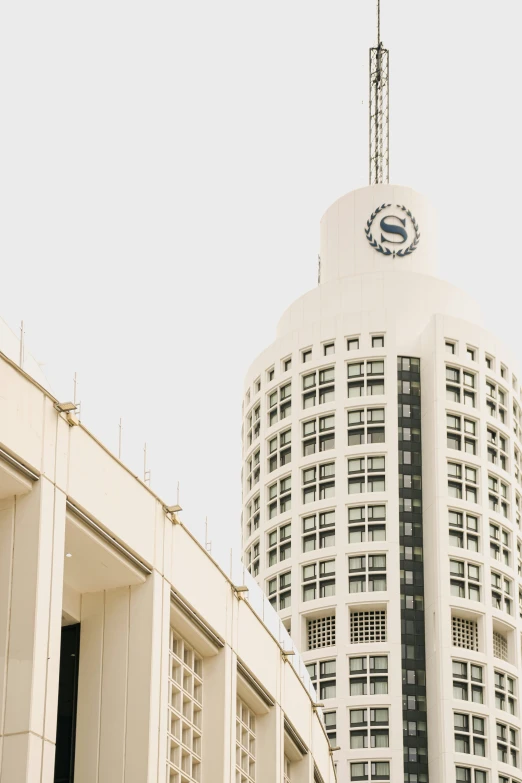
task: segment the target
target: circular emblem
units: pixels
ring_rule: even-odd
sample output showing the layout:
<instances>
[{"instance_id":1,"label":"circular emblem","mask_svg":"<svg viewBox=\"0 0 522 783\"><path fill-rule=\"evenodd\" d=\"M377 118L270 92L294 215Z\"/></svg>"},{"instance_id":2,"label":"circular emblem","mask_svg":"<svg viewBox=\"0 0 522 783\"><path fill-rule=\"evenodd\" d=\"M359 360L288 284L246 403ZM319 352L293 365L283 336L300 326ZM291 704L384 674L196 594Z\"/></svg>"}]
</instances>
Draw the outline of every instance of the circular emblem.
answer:
<instances>
[{"instance_id":1,"label":"circular emblem","mask_svg":"<svg viewBox=\"0 0 522 783\"><path fill-rule=\"evenodd\" d=\"M378 252L386 256L399 257L404 257L414 252L417 248L421 236L417 222L411 211L402 205L383 204L374 211L367 222L365 233L370 245ZM375 219L380 213L384 213L379 222L380 241L372 235L372 229Z\"/></svg>"}]
</instances>

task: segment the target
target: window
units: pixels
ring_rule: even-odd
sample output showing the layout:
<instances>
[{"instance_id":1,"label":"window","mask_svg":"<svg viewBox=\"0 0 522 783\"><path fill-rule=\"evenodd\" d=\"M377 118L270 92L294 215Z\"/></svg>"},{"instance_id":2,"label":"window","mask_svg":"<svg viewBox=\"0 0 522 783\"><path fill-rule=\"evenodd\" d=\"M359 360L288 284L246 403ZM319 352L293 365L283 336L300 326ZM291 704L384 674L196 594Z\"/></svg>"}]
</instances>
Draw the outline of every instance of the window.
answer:
<instances>
[{"instance_id":1,"label":"window","mask_svg":"<svg viewBox=\"0 0 522 783\"><path fill-rule=\"evenodd\" d=\"M365 592L386 591L387 587L386 576L386 554L351 555L348 559L349 581L349 592L354 593Z\"/></svg>"},{"instance_id":2,"label":"window","mask_svg":"<svg viewBox=\"0 0 522 783\"><path fill-rule=\"evenodd\" d=\"M335 559L330 559L306 564L302 566L302 581L303 601L313 600L319 598L329 597L335 595Z\"/></svg>"},{"instance_id":3,"label":"window","mask_svg":"<svg viewBox=\"0 0 522 783\"><path fill-rule=\"evenodd\" d=\"M386 641L386 609L380 610L358 611L350 611L350 643L355 644Z\"/></svg>"},{"instance_id":4,"label":"window","mask_svg":"<svg viewBox=\"0 0 522 783\"><path fill-rule=\"evenodd\" d=\"M376 335L372 336L372 348L380 348L384 347L384 335Z\"/></svg>"},{"instance_id":5,"label":"window","mask_svg":"<svg viewBox=\"0 0 522 783\"><path fill-rule=\"evenodd\" d=\"M494 522L490 521L489 524L490 546L490 554L491 558L508 566L511 564L511 559L510 534L508 530Z\"/></svg>"},{"instance_id":6,"label":"window","mask_svg":"<svg viewBox=\"0 0 522 783\"><path fill-rule=\"evenodd\" d=\"M246 511L247 520L246 523L246 537L249 538L251 534L259 528L260 518L260 497L258 493L247 506Z\"/></svg>"},{"instance_id":7,"label":"window","mask_svg":"<svg viewBox=\"0 0 522 783\"><path fill-rule=\"evenodd\" d=\"M349 351L358 350L359 348L359 338L348 338L347 341L347 350Z\"/></svg>"},{"instance_id":8,"label":"window","mask_svg":"<svg viewBox=\"0 0 522 783\"><path fill-rule=\"evenodd\" d=\"M447 412L446 418L447 422L447 448L459 451L464 451L469 454L477 455L477 422L473 420L454 413Z\"/></svg>"},{"instance_id":9,"label":"window","mask_svg":"<svg viewBox=\"0 0 522 783\"><path fill-rule=\"evenodd\" d=\"M309 515L302 518L302 551L307 552L329 547L335 545L335 510L331 510Z\"/></svg>"},{"instance_id":10,"label":"window","mask_svg":"<svg viewBox=\"0 0 522 783\"><path fill-rule=\"evenodd\" d=\"M276 481L268 487L268 519L271 519L279 513L285 513L291 509L291 476L289 475Z\"/></svg>"},{"instance_id":11,"label":"window","mask_svg":"<svg viewBox=\"0 0 522 783\"><path fill-rule=\"evenodd\" d=\"M336 694L336 659L332 659L306 664L306 667L311 680L313 682L320 699L326 699L335 698Z\"/></svg>"},{"instance_id":12,"label":"window","mask_svg":"<svg viewBox=\"0 0 522 783\"><path fill-rule=\"evenodd\" d=\"M511 726L497 722L496 726L497 740L497 760L516 767L518 766L519 744L518 730Z\"/></svg>"},{"instance_id":13,"label":"window","mask_svg":"<svg viewBox=\"0 0 522 783\"><path fill-rule=\"evenodd\" d=\"M260 429L260 407L259 404L251 410L247 416L246 421L247 443L247 448L259 437Z\"/></svg>"},{"instance_id":14,"label":"window","mask_svg":"<svg viewBox=\"0 0 522 783\"><path fill-rule=\"evenodd\" d=\"M479 538L478 534L479 526L478 519L475 515L449 509L449 542L451 546L467 549L475 552L479 552Z\"/></svg>"},{"instance_id":15,"label":"window","mask_svg":"<svg viewBox=\"0 0 522 783\"><path fill-rule=\"evenodd\" d=\"M447 462L448 484L448 493L451 498L464 499L469 502L478 503L478 469L474 466L461 463Z\"/></svg>"},{"instance_id":16,"label":"window","mask_svg":"<svg viewBox=\"0 0 522 783\"><path fill-rule=\"evenodd\" d=\"M445 345L445 349L447 354L448 353L454 355L456 354L456 343L452 341L446 340Z\"/></svg>"},{"instance_id":17,"label":"window","mask_svg":"<svg viewBox=\"0 0 522 783\"><path fill-rule=\"evenodd\" d=\"M287 382L267 395L268 424L269 428L279 421L283 420L289 416L291 412L291 382Z\"/></svg>"},{"instance_id":18,"label":"window","mask_svg":"<svg viewBox=\"0 0 522 783\"><path fill-rule=\"evenodd\" d=\"M260 449L257 449L247 461L246 465L247 479L246 483L248 492L259 482L260 474Z\"/></svg>"},{"instance_id":19,"label":"window","mask_svg":"<svg viewBox=\"0 0 522 783\"><path fill-rule=\"evenodd\" d=\"M350 763L350 781L390 781L390 765L388 761L381 761L369 762L354 762Z\"/></svg>"},{"instance_id":20,"label":"window","mask_svg":"<svg viewBox=\"0 0 522 783\"><path fill-rule=\"evenodd\" d=\"M282 610L291 607L291 571L287 571L271 578L267 580L267 594L271 605L276 609Z\"/></svg>"},{"instance_id":21,"label":"window","mask_svg":"<svg viewBox=\"0 0 522 783\"><path fill-rule=\"evenodd\" d=\"M454 615L452 618L452 642L453 646L476 651L479 651L478 640L478 626L476 621Z\"/></svg>"},{"instance_id":22,"label":"window","mask_svg":"<svg viewBox=\"0 0 522 783\"><path fill-rule=\"evenodd\" d=\"M307 349L302 351L302 359L303 363L305 363L311 361L312 357L312 351L311 349Z\"/></svg>"},{"instance_id":23,"label":"window","mask_svg":"<svg viewBox=\"0 0 522 783\"><path fill-rule=\"evenodd\" d=\"M504 610L509 616L513 614L513 581L500 573L493 571L491 572L492 600L492 604L495 609Z\"/></svg>"},{"instance_id":24,"label":"window","mask_svg":"<svg viewBox=\"0 0 522 783\"><path fill-rule=\"evenodd\" d=\"M473 769L468 767L456 766L456 783L488 783L487 772L483 770ZM498 783L501 783L500 778ZM509 781L505 782L509 783Z\"/></svg>"},{"instance_id":25,"label":"window","mask_svg":"<svg viewBox=\"0 0 522 783\"><path fill-rule=\"evenodd\" d=\"M351 363L347 364L348 388L348 398L358 397L366 395L380 395L384 394L384 360L368 360L359 362Z\"/></svg>"},{"instance_id":26,"label":"window","mask_svg":"<svg viewBox=\"0 0 522 783\"><path fill-rule=\"evenodd\" d=\"M236 709L236 783L255 783L256 779L256 716L242 700L238 697Z\"/></svg>"},{"instance_id":27,"label":"window","mask_svg":"<svg viewBox=\"0 0 522 783\"><path fill-rule=\"evenodd\" d=\"M509 675L499 670L494 670L495 692L495 706L496 708L507 712L512 715L517 715L515 692L515 679Z\"/></svg>"},{"instance_id":28,"label":"window","mask_svg":"<svg viewBox=\"0 0 522 783\"><path fill-rule=\"evenodd\" d=\"M477 353L476 349L470 346L467 346L466 351L467 356L468 360L472 361L476 361L476 357Z\"/></svg>"},{"instance_id":29,"label":"window","mask_svg":"<svg viewBox=\"0 0 522 783\"><path fill-rule=\"evenodd\" d=\"M268 473L272 472L280 467L287 465L291 462L291 429L287 429L268 439L267 447L268 457Z\"/></svg>"},{"instance_id":30,"label":"window","mask_svg":"<svg viewBox=\"0 0 522 783\"><path fill-rule=\"evenodd\" d=\"M361 543L367 541L382 541L386 540L386 527L385 523L386 515L386 506L383 504L372 505L361 505L348 508L348 543Z\"/></svg>"},{"instance_id":31,"label":"window","mask_svg":"<svg viewBox=\"0 0 522 783\"><path fill-rule=\"evenodd\" d=\"M471 372L454 366L446 365L446 399L451 402L461 403L471 407L476 407L476 374Z\"/></svg>"},{"instance_id":32,"label":"window","mask_svg":"<svg viewBox=\"0 0 522 783\"><path fill-rule=\"evenodd\" d=\"M499 418L502 423L507 424L507 415L508 393L507 391L495 382L490 379L486 379L486 405L488 409L489 415L495 418Z\"/></svg>"},{"instance_id":33,"label":"window","mask_svg":"<svg viewBox=\"0 0 522 783\"><path fill-rule=\"evenodd\" d=\"M350 718L350 749L373 748L389 747L389 709L385 707L378 708L358 708L349 710Z\"/></svg>"},{"instance_id":34,"label":"window","mask_svg":"<svg viewBox=\"0 0 522 783\"><path fill-rule=\"evenodd\" d=\"M336 616L335 614L316 618L307 618L306 622L307 632L307 649L310 650L326 647L334 646L336 642Z\"/></svg>"},{"instance_id":35,"label":"window","mask_svg":"<svg viewBox=\"0 0 522 783\"><path fill-rule=\"evenodd\" d=\"M381 455L374 455L366 457L365 456L348 459L348 494L357 494L367 492L381 492L385 491L385 457Z\"/></svg>"},{"instance_id":36,"label":"window","mask_svg":"<svg viewBox=\"0 0 522 783\"><path fill-rule=\"evenodd\" d=\"M168 740L167 774L169 780L179 781L183 780L189 783L197 783L201 782L202 742L202 723L203 660L191 646L171 627L170 632L169 657L169 713L167 726Z\"/></svg>"},{"instance_id":37,"label":"window","mask_svg":"<svg viewBox=\"0 0 522 783\"><path fill-rule=\"evenodd\" d=\"M283 367L283 372L287 372L291 369L292 361L291 357L287 357L289 358L284 359L282 363Z\"/></svg>"},{"instance_id":38,"label":"window","mask_svg":"<svg viewBox=\"0 0 522 783\"><path fill-rule=\"evenodd\" d=\"M267 567L271 567L277 563L289 559L291 555L291 523L288 522L273 530L267 534Z\"/></svg>"},{"instance_id":39,"label":"window","mask_svg":"<svg viewBox=\"0 0 522 783\"><path fill-rule=\"evenodd\" d=\"M455 597L462 598L466 598L476 601L480 601L480 567L476 564L465 561L450 559L450 594Z\"/></svg>"},{"instance_id":40,"label":"window","mask_svg":"<svg viewBox=\"0 0 522 783\"><path fill-rule=\"evenodd\" d=\"M497 476L488 473L488 501L489 509L507 518L509 517L508 491L508 485Z\"/></svg>"},{"instance_id":41,"label":"window","mask_svg":"<svg viewBox=\"0 0 522 783\"><path fill-rule=\"evenodd\" d=\"M349 657L349 680L350 696L384 695L388 694L388 659L387 655L363 655L365 656Z\"/></svg>"},{"instance_id":42,"label":"window","mask_svg":"<svg viewBox=\"0 0 522 783\"><path fill-rule=\"evenodd\" d=\"M302 496L304 504L331 498L335 496L335 462L330 462L317 465L313 465L306 468L301 471L302 477Z\"/></svg>"},{"instance_id":43,"label":"window","mask_svg":"<svg viewBox=\"0 0 522 783\"><path fill-rule=\"evenodd\" d=\"M333 402L335 398L335 367L331 366L307 374L302 376L302 387L303 389L302 402L304 409L312 407L318 404L323 404Z\"/></svg>"},{"instance_id":44,"label":"window","mask_svg":"<svg viewBox=\"0 0 522 783\"><path fill-rule=\"evenodd\" d=\"M247 551L246 555L247 563L247 568L249 572L255 577L259 574L260 556L260 542L258 538Z\"/></svg>"},{"instance_id":45,"label":"window","mask_svg":"<svg viewBox=\"0 0 522 783\"><path fill-rule=\"evenodd\" d=\"M487 430L487 448L488 460L492 465L497 465L504 470L508 471L508 461L509 441L504 435L491 425L488 425Z\"/></svg>"},{"instance_id":46,"label":"window","mask_svg":"<svg viewBox=\"0 0 522 783\"><path fill-rule=\"evenodd\" d=\"M308 456L317 452L321 452L331 450L335 448L335 414L331 414L308 420L302 423L302 448L303 456Z\"/></svg>"},{"instance_id":47,"label":"window","mask_svg":"<svg viewBox=\"0 0 522 783\"><path fill-rule=\"evenodd\" d=\"M484 702L484 674L482 666L466 661L452 660L453 674L453 698L482 704Z\"/></svg>"},{"instance_id":48,"label":"window","mask_svg":"<svg viewBox=\"0 0 522 783\"><path fill-rule=\"evenodd\" d=\"M479 716L462 713L454 713L455 747L455 752L470 754L485 757L486 753L485 726L485 719Z\"/></svg>"},{"instance_id":49,"label":"window","mask_svg":"<svg viewBox=\"0 0 522 783\"><path fill-rule=\"evenodd\" d=\"M325 343L323 346L323 352L325 356L332 355L335 353L335 345L334 341L329 343Z\"/></svg>"},{"instance_id":50,"label":"window","mask_svg":"<svg viewBox=\"0 0 522 783\"><path fill-rule=\"evenodd\" d=\"M504 661L508 661L508 645L506 636L498 631L493 630L493 653L494 657Z\"/></svg>"},{"instance_id":51,"label":"window","mask_svg":"<svg viewBox=\"0 0 522 783\"><path fill-rule=\"evenodd\" d=\"M383 443L385 439L385 425L384 427L385 415L384 408L362 408L348 411L348 446L376 443Z\"/></svg>"},{"instance_id":52,"label":"window","mask_svg":"<svg viewBox=\"0 0 522 783\"><path fill-rule=\"evenodd\" d=\"M267 381L270 382L274 380L275 375L275 371L273 367L268 370L267 371Z\"/></svg>"},{"instance_id":53,"label":"window","mask_svg":"<svg viewBox=\"0 0 522 783\"><path fill-rule=\"evenodd\" d=\"M331 746L336 748L337 742L337 735L336 714L336 710L323 712L323 719L327 735Z\"/></svg>"}]
</instances>

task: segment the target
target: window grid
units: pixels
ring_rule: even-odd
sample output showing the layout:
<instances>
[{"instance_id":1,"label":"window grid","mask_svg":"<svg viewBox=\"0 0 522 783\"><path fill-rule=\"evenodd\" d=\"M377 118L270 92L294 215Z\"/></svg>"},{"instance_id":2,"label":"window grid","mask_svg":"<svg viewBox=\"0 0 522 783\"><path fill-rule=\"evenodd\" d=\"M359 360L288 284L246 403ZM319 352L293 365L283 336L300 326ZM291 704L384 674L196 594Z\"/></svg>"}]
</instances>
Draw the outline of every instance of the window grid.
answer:
<instances>
[{"instance_id":1,"label":"window grid","mask_svg":"<svg viewBox=\"0 0 522 783\"><path fill-rule=\"evenodd\" d=\"M302 552L308 552L329 547L335 545L335 510L329 510L305 516L302 520ZM317 530L317 519L318 521L319 530Z\"/></svg>"},{"instance_id":2,"label":"window grid","mask_svg":"<svg viewBox=\"0 0 522 783\"><path fill-rule=\"evenodd\" d=\"M476 408L476 394L475 390L476 384L476 374L462 368L446 365L446 398L449 402L456 403L462 403L467 406Z\"/></svg>"},{"instance_id":3,"label":"window grid","mask_svg":"<svg viewBox=\"0 0 522 783\"><path fill-rule=\"evenodd\" d=\"M302 585L303 601L315 600L317 598L331 597L335 595L335 559L330 559L308 563L302 566Z\"/></svg>"},{"instance_id":4,"label":"window grid","mask_svg":"<svg viewBox=\"0 0 522 783\"><path fill-rule=\"evenodd\" d=\"M268 473L272 472L280 467L287 465L291 462L291 429L286 429L268 440Z\"/></svg>"},{"instance_id":5,"label":"window grid","mask_svg":"<svg viewBox=\"0 0 522 783\"><path fill-rule=\"evenodd\" d=\"M285 609L291 607L291 571L289 570L267 580L267 594L271 605L277 610Z\"/></svg>"},{"instance_id":6,"label":"window grid","mask_svg":"<svg viewBox=\"0 0 522 783\"><path fill-rule=\"evenodd\" d=\"M238 697L236 709L236 783L255 783L256 779L256 718L254 714L244 702Z\"/></svg>"},{"instance_id":7,"label":"window grid","mask_svg":"<svg viewBox=\"0 0 522 783\"><path fill-rule=\"evenodd\" d=\"M476 621L457 616L452 616L452 642L453 646L471 650L478 651L478 625Z\"/></svg>"},{"instance_id":8,"label":"window grid","mask_svg":"<svg viewBox=\"0 0 522 783\"><path fill-rule=\"evenodd\" d=\"M495 707L512 715L516 715L517 711L517 707L515 693L515 679L503 672L495 669L494 673L495 689Z\"/></svg>"},{"instance_id":9,"label":"window grid","mask_svg":"<svg viewBox=\"0 0 522 783\"><path fill-rule=\"evenodd\" d=\"M302 399L302 405L303 409L313 407L317 404L323 404L335 401L335 366L330 366L312 372L302 376L302 386L303 390Z\"/></svg>"},{"instance_id":10,"label":"window grid","mask_svg":"<svg viewBox=\"0 0 522 783\"><path fill-rule=\"evenodd\" d=\"M504 661L508 661L508 647L507 638L503 634L498 631L493 630L493 653L494 657Z\"/></svg>"},{"instance_id":11,"label":"window grid","mask_svg":"<svg viewBox=\"0 0 522 783\"><path fill-rule=\"evenodd\" d=\"M292 391L291 382L288 381L271 391L267 396L268 420L268 426L271 427L277 422L286 419L291 413L291 395Z\"/></svg>"},{"instance_id":12,"label":"window grid","mask_svg":"<svg viewBox=\"0 0 522 783\"><path fill-rule=\"evenodd\" d=\"M386 506L383 504L372 505L370 504L351 507L348 508L348 543L362 543L366 541L386 541Z\"/></svg>"},{"instance_id":13,"label":"window grid","mask_svg":"<svg viewBox=\"0 0 522 783\"><path fill-rule=\"evenodd\" d=\"M385 411L383 407L378 408L361 408L347 411L348 431L348 446L361 445L367 443L369 444L385 442Z\"/></svg>"},{"instance_id":14,"label":"window grid","mask_svg":"<svg viewBox=\"0 0 522 783\"><path fill-rule=\"evenodd\" d=\"M380 591L386 591L387 587L386 570L386 553L373 553L349 556L348 560L349 582L349 593L371 592Z\"/></svg>"},{"instance_id":15,"label":"window grid","mask_svg":"<svg viewBox=\"0 0 522 783\"><path fill-rule=\"evenodd\" d=\"M171 627L170 632L169 655L169 704L168 737L167 783L201 783L202 729L202 696L203 686L202 659L188 643Z\"/></svg>"},{"instance_id":16,"label":"window grid","mask_svg":"<svg viewBox=\"0 0 522 783\"><path fill-rule=\"evenodd\" d=\"M477 516L460 511L449 509L449 542L451 546L466 549L475 552L479 552L479 534L478 536L479 524Z\"/></svg>"},{"instance_id":17,"label":"window grid","mask_svg":"<svg viewBox=\"0 0 522 783\"><path fill-rule=\"evenodd\" d=\"M316 618L310 618L306 620L307 628L307 649L310 650L336 645L336 614Z\"/></svg>"},{"instance_id":18,"label":"window grid","mask_svg":"<svg viewBox=\"0 0 522 783\"><path fill-rule=\"evenodd\" d=\"M306 664L306 668L315 688L320 700L326 699L335 698L336 694L336 658Z\"/></svg>"},{"instance_id":19,"label":"window grid","mask_svg":"<svg viewBox=\"0 0 522 783\"><path fill-rule=\"evenodd\" d=\"M384 695L388 694L388 655L365 655L363 656L355 656L349 658L349 680L350 696Z\"/></svg>"},{"instance_id":20,"label":"window grid","mask_svg":"<svg viewBox=\"0 0 522 783\"><path fill-rule=\"evenodd\" d=\"M347 364L347 372L348 382L347 386L348 398L358 397L368 395L381 395L385 393L384 370L384 360L366 360Z\"/></svg>"},{"instance_id":21,"label":"window grid","mask_svg":"<svg viewBox=\"0 0 522 783\"><path fill-rule=\"evenodd\" d=\"M302 482L302 498L304 504L334 497L335 495L335 462L329 462L316 465L311 465L301 470Z\"/></svg>"},{"instance_id":22,"label":"window grid","mask_svg":"<svg viewBox=\"0 0 522 783\"><path fill-rule=\"evenodd\" d=\"M350 644L356 644L378 642L386 642L386 609L381 610L355 611L350 611Z\"/></svg>"},{"instance_id":23,"label":"window grid","mask_svg":"<svg viewBox=\"0 0 522 783\"><path fill-rule=\"evenodd\" d=\"M480 704L484 703L484 674L482 666L467 661L457 660L452 660L453 682L453 697L460 700L469 701Z\"/></svg>"},{"instance_id":24,"label":"window grid","mask_svg":"<svg viewBox=\"0 0 522 783\"><path fill-rule=\"evenodd\" d=\"M335 448L335 416L333 413L308 420L302 423L302 448L303 456L308 456L317 452L321 452L328 451Z\"/></svg>"}]
</instances>

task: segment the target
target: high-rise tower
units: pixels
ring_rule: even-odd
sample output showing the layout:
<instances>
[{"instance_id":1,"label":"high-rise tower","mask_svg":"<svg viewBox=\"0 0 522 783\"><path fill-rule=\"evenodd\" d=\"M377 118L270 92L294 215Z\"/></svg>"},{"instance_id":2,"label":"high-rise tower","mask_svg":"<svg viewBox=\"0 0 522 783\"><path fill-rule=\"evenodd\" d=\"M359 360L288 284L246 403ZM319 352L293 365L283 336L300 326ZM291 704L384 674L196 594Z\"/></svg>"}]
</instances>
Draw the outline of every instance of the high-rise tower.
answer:
<instances>
[{"instance_id":1,"label":"high-rise tower","mask_svg":"<svg viewBox=\"0 0 522 783\"><path fill-rule=\"evenodd\" d=\"M478 307L462 292L436 277L436 229L432 208L424 197L410 189L382 183L348 193L333 204L322 218L320 239L321 283L290 306L279 322L276 340L254 362L247 375L244 402L243 537L244 559L300 647L324 711L340 782L373 781L400 783L512 783L522 782L520 699L522 616L521 493L522 425L521 374L515 359L496 337L482 328Z\"/></svg>"}]
</instances>

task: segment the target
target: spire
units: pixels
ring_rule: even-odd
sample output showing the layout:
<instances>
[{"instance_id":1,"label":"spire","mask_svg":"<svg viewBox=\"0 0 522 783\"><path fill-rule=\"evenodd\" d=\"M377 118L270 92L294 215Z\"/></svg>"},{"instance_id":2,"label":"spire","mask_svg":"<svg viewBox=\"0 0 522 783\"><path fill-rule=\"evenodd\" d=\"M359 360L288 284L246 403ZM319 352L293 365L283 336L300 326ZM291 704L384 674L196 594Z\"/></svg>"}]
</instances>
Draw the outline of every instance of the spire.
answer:
<instances>
[{"instance_id":1,"label":"spire","mask_svg":"<svg viewBox=\"0 0 522 783\"><path fill-rule=\"evenodd\" d=\"M369 171L370 185L389 183L389 51L383 47L380 36L380 0L377 0L377 47L370 48L370 98L369 102L370 110L369 124L370 142L370 162Z\"/></svg>"}]
</instances>

